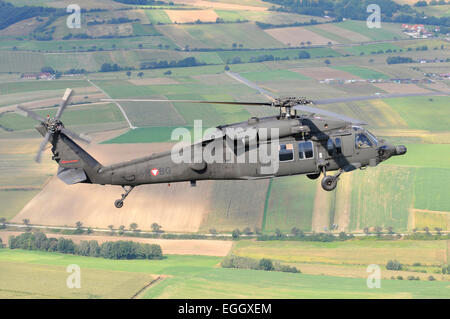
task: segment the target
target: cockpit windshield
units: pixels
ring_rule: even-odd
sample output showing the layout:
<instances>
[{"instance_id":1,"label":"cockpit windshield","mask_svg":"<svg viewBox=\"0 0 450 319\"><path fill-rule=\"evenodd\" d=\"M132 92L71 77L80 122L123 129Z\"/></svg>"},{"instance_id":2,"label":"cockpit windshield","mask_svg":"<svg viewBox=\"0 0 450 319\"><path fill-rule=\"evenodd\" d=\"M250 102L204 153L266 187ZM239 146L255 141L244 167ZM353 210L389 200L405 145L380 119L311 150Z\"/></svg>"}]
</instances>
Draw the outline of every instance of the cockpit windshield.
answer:
<instances>
[{"instance_id":1,"label":"cockpit windshield","mask_svg":"<svg viewBox=\"0 0 450 319\"><path fill-rule=\"evenodd\" d=\"M365 134L361 133L357 133L355 136L355 143L357 148L367 148L372 147L372 143L368 137Z\"/></svg>"},{"instance_id":2,"label":"cockpit windshield","mask_svg":"<svg viewBox=\"0 0 450 319\"><path fill-rule=\"evenodd\" d=\"M365 132L366 132L375 144L377 147L378 145L378 141L376 137L370 132L366 130Z\"/></svg>"}]
</instances>

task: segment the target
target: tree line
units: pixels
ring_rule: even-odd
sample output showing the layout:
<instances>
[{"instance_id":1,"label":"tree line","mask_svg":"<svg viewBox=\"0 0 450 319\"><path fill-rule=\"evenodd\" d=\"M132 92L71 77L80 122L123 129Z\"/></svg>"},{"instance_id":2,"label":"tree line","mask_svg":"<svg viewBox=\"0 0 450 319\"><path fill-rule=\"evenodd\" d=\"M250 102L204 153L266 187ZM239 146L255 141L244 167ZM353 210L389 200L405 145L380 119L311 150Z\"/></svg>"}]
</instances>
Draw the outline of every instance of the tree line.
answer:
<instances>
[{"instance_id":1,"label":"tree line","mask_svg":"<svg viewBox=\"0 0 450 319\"><path fill-rule=\"evenodd\" d=\"M250 269L255 270L276 271L296 273L300 273L300 270L293 266L285 265L281 264L278 262L274 262L270 259L266 258L263 258L259 260L247 257L243 257L234 255L229 255L223 259L221 263L221 267L226 268Z\"/></svg>"},{"instance_id":2,"label":"tree line","mask_svg":"<svg viewBox=\"0 0 450 319\"><path fill-rule=\"evenodd\" d=\"M329 16L335 18L335 21L341 21L345 18L357 20L366 20L368 16L367 9L368 5L373 4L379 5L381 9L381 20L385 22L418 23L431 25L450 26L450 17L442 17L426 16L421 12L416 11L414 8L407 4L399 4L392 0L301 0L263 0L265 1L279 5L279 7L272 7L270 10L290 12L315 16ZM414 6L424 6L422 3Z\"/></svg>"},{"instance_id":3,"label":"tree line","mask_svg":"<svg viewBox=\"0 0 450 319\"><path fill-rule=\"evenodd\" d=\"M34 250L50 252L57 252L65 254L71 254L83 256L100 257L108 259L161 259L163 255L161 247L156 244L137 243L132 241L106 241L100 245L96 240L82 241L78 244L74 243L71 239L47 237L43 232L27 232L17 236L10 236L8 243L10 249L17 249Z\"/></svg>"}]
</instances>

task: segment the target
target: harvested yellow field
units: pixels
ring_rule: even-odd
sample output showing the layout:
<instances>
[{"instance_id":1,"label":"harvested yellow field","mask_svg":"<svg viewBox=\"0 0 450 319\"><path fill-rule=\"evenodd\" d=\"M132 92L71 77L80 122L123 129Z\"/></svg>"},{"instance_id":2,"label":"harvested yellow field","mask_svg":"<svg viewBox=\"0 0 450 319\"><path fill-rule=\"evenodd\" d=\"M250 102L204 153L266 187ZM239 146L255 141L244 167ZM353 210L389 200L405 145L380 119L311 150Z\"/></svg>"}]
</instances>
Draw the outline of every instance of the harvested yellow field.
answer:
<instances>
[{"instance_id":1,"label":"harvested yellow field","mask_svg":"<svg viewBox=\"0 0 450 319\"><path fill-rule=\"evenodd\" d=\"M173 0L174 3L179 4L183 4L190 5L196 7L209 8L227 10L250 11L267 11L266 7L259 6L247 5L231 3L233 0L230 1L230 3L218 2L209 1L201 0Z\"/></svg>"},{"instance_id":2,"label":"harvested yellow field","mask_svg":"<svg viewBox=\"0 0 450 319\"><path fill-rule=\"evenodd\" d=\"M443 230L450 230L450 212L436 211L417 209L412 209L411 212L413 215L413 228L417 228L417 229L421 230L426 227L433 231L437 227Z\"/></svg>"},{"instance_id":3,"label":"harvested yellow field","mask_svg":"<svg viewBox=\"0 0 450 319\"><path fill-rule=\"evenodd\" d=\"M195 22L199 20L202 22L215 22L218 16L214 10L164 10L170 19L174 23L190 23Z\"/></svg>"},{"instance_id":4,"label":"harvested yellow field","mask_svg":"<svg viewBox=\"0 0 450 319\"><path fill-rule=\"evenodd\" d=\"M352 183L352 174L341 174L339 182L339 187L337 187L336 192L335 214L334 219L334 224L336 224L339 231L349 231L351 201Z\"/></svg>"},{"instance_id":5,"label":"harvested yellow field","mask_svg":"<svg viewBox=\"0 0 450 319\"><path fill-rule=\"evenodd\" d=\"M320 178L316 184L316 193L314 202L314 206L312 220L312 231L318 232L322 232L328 230L330 225L330 210L331 198L335 193L324 191L321 186Z\"/></svg>"},{"instance_id":6,"label":"harvested yellow field","mask_svg":"<svg viewBox=\"0 0 450 319\"><path fill-rule=\"evenodd\" d=\"M330 42L336 44L337 42L322 36L311 31L303 27L289 27L285 28L278 28L263 30L277 40L287 45L289 44L293 46L299 46L303 42L305 46L309 40L310 43L311 41L311 45L325 45Z\"/></svg>"},{"instance_id":7,"label":"harvested yellow field","mask_svg":"<svg viewBox=\"0 0 450 319\"><path fill-rule=\"evenodd\" d=\"M66 225L73 225L80 220L85 226L107 228L109 224L118 227L122 225L127 227L132 223L137 223L140 229L149 230L151 224L155 222L162 226L164 230L179 232L194 232L198 231L200 224L208 212L209 205L205 198L209 198L212 182L199 182L196 188L192 188L188 183L174 184L169 187L165 184L159 185L145 185L137 187L128 197L123 208L117 210L113 204L123 191L119 186L107 186L84 184L66 185L55 176L39 194L30 201L12 221L20 222L27 217L32 223L57 226Z\"/></svg>"}]
</instances>

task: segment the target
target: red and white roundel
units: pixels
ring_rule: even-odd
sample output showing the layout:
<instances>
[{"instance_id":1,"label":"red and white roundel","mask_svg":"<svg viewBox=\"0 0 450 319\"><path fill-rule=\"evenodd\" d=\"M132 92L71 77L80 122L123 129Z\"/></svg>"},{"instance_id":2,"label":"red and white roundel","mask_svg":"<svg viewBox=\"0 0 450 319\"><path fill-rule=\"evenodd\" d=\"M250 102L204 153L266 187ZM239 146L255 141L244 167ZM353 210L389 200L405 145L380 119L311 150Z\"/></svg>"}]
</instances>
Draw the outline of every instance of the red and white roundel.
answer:
<instances>
[{"instance_id":1,"label":"red and white roundel","mask_svg":"<svg viewBox=\"0 0 450 319\"><path fill-rule=\"evenodd\" d=\"M157 176L159 174L159 170L156 168L152 169L151 168L151 173L153 176Z\"/></svg>"}]
</instances>

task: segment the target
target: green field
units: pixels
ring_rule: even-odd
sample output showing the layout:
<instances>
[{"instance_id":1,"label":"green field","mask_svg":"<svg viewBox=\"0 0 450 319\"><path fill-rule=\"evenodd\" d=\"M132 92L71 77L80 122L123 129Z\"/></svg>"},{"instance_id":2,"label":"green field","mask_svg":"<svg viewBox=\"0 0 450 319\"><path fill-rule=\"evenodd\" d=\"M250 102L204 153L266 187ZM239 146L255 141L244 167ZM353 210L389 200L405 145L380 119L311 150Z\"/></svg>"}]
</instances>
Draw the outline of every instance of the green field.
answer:
<instances>
[{"instance_id":1,"label":"green field","mask_svg":"<svg viewBox=\"0 0 450 319\"><path fill-rule=\"evenodd\" d=\"M72 80L50 81L36 81L30 80L28 81L14 82L0 83L0 94L10 94L14 93L34 91L49 90L60 90L68 88L68 87L73 88L85 87L90 86L89 83L83 80Z\"/></svg>"},{"instance_id":2,"label":"green field","mask_svg":"<svg viewBox=\"0 0 450 319\"><path fill-rule=\"evenodd\" d=\"M447 282L428 282L383 280L381 289L367 289L366 278L350 278L260 271L216 268L221 258L201 256L169 256L162 260L109 260L97 258L28 251L1 249L0 254L0 267L3 273L8 273L8 279L0 281L1 297L6 298L25 296L39 297L104 298L129 298L149 281L151 275L160 274L170 276L144 292L143 298L351 298L393 298L397 297L424 298L447 298L446 290ZM67 276L65 269L70 264L78 264L81 269L81 290L67 289L65 285ZM33 279L24 282L25 275L33 272ZM53 279L49 281L49 274L53 274ZM45 282L45 290L42 289L42 282ZM277 290L274 285L284 287Z\"/></svg>"},{"instance_id":3,"label":"green field","mask_svg":"<svg viewBox=\"0 0 450 319\"><path fill-rule=\"evenodd\" d=\"M394 227L392 228L397 231L406 230L408 226L408 222L409 210L412 206L414 193L414 182L416 170L412 168L380 166L376 168L370 168L364 171L358 171L352 172L352 186L350 210L350 219L349 228L352 230L361 230L365 227L386 226Z\"/></svg>"},{"instance_id":4,"label":"green field","mask_svg":"<svg viewBox=\"0 0 450 319\"><path fill-rule=\"evenodd\" d=\"M418 167L443 168L450 169L450 164L448 160L450 153L450 144L406 144L407 148L407 152L405 156L396 157L392 157L385 162L386 164L391 165L396 165Z\"/></svg>"},{"instance_id":5,"label":"green field","mask_svg":"<svg viewBox=\"0 0 450 319\"><path fill-rule=\"evenodd\" d=\"M384 40L403 39L407 37L401 32L400 24L382 23L382 28L373 28L371 29L366 26L366 22L364 21L347 20L336 24L339 27L355 32L359 33L375 41Z\"/></svg>"},{"instance_id":6,"label":"green field","mask_svg":"<svg viewBox=\"0 0 450 319\"><path fill-rule=\"evenodd\" d=\"M152 24L145 24L135 23L131 26L133 26L133 31L134 35L139 36L154 36L161 35L155 28Z\"/></svg>"},{"instance_id":7,"label":"green field","mask_svg":"<svg viewBox=\"0 0 450 319\"><path fill-rule=\"evenodd\" d=\"M374 70L367 68L355 66L336 66L332 68L339 70L347 72L357 76L364 79L388 79L390 78L386 75Z\"/></svg>"},{"instance_id":8,"label":"green field","mask_svg":"<svg viewBox=\"0 0 450 319\"><path fill-rule=\"evenodd\" d=\"M415 194L414 208L439 211L445 211L450 212L450 206L448 182L450 179L450 169L428 168L420 168L416 171L414 196Z\"/></svg>"},{"instance_id":9,"label":"green field","mask_svg":"<svg viewBox=\"0 0 450 319\"><path fill-rule=\"evenodd\" d=\"M275 71L259 72L252 72L242 73L241 75L247 79L254 82L274 81L279 80L307 80L310 78L297 72L286 70L273 70Z\"/></svg>"},{"instance_id":10,"label":"green field","mask_svg":"<svg viewBox=\"0 0 450 319\"><path fill-rule=\"evenodd\" d=\"M289 232L294 226L304 231L310 231L312 224L312 217L314 206L314 200L316 189L316 182L309 179L305 176L294 176L273 179L265 214L265 223L263 226L263 231L272 232L278 228L282 231Z\"/></svg>"},{"instance_id":11,"label":"green field","mask_svg":"<svg viewBox=\"0 0 450 319\"><path fill-rule=\"evenodd\" d=\"M434 96L432 97L413 97L389 99L383 100L387 103L396 111L397 111L406 122L411 129L415 129L428 130L432 132L441 131L448 131L450 126L449 108L448 106L450 100L448 96Z\"/></svg>"},{"instance_id":12,"label":"green field","mask_svg":"<svg viewBox=\"0 0 450 319\"><path fill-rule=\"evenodd\" d=\"M201 225L200 230L207 232L212 228L218 231L232 231L237 228L241 230L248 226L253 232L255 227L261 230L264 210L264 203L269 181L264 180L258 181L218 181L213 184L210 199L210 212L206 217L204 221Z\"/></svg>"},{"instance_id":13,"label":"green field","mask_svg":"<svg viewBox=\"0 0 450 319\"><path fill-rule=\"evenodd\" d=\"M372 264L385 265L388 260L396 259L406 265L412 265L418 261L423 265L441 265L447 263L445 252L447 244L446 240L418 241L408 240L400 241L378 240L373 238L364 240L355 240L327 242L289 241L238 241L233 248L233 254L254 258L271 258L282 262L295 263L310 263L315 264L354 265L367 265Z\"/></svg>"},{"instance_id":14,"label":"green field","mask_svg":"<svg viewBox=\"0 0 450 319\"><path fill-rule=\"evenodd\" d=\"M280 48L286 46L270 36L253 23L238 23L236 24L220 24L186 25L174 25L158 26L158 30L183 48L187 45L191 48L232 48L233 43L242 44L244 48L252 48L256 49L271 48Z\"/></svg>"},{"instance_id":15,"label":"green field","mask_svg":"<svg viewBox=\"0 0 450 319\"><path fill-rule=\"evenodd\" d=\"M103 49L104 50L112 48L114 43L116 48L123 49L138 48L138 44L143 44L144 48L157 49L159 44L167 45L171 48L175 47L173 42L169 39L163 36L140 36L135 37L128 37L105 39L94 39L72 40L35 41L33 40L28 41L18 40L5 40L0 42L0 50L12 50L15 48L22 51L31 51L33 50L45 52L51 52L70 51L72 52L85 51L95 46L97 50Z\"/></svg>"},{"instance_id":16,"label":"green field","mask_svg":"<svg viewBox=\"0 0 450 319\"><path fill-rule=\"evenodd\" d=\"M399 46L391 44L392 43L380 43L376 44L371 44L356 46L350 46L345 48L344 50L349 53L353 55L361 55L362 52L365 55L371 54L378 53L379 50L383 50L385 52L386 50L390 50L393 52L399 52L400 48Z\"/></svg>"},{"instance_id":17,"label":"green field","mask_svg":"<svg viewBox=\"0 0 450 319\"><path fill-rule=\"evenodd\" d=\"M103 123L120 122L125 121L121 112L114 104L95 104L93 105L69 107L64 113L61 119L66 126L86 125L93 124ZM8 113L0 118L0 125L16 130L26 130L33 129L36 123L35 121L15 113ZM56 108L42 110L35 112L44 118L48 115L53 116L55 115L57 110Z\"/></svg>"},{"instance_id":18,"label":"green field","mask_svg":"<svg viewBox=\"0 0 450 319\"><path fill-rule=\"evenodd\" d=\"M171 141L171 137L172 131L179 127L141 127L127 132L119 136L102 143L110 144L133 143L148 143L167 142ZM192 129L189 127L184 127L190 130Z\"/></svg>"},{"instance_id":19,"label":"green field","mask_svg":"<svg viewBox=\"0 0 450 319\"><path fill-rule=\"evenodd\" d=\"M0 217L3 217L9 220L15 217L20 210L35 196L41 191L34 189L32 190L0 190L0 200L2 203L2 207L0 210Z\"/></svg>"},{"instance_id":20,"label":"green field","mask_svg":"<svg viewBox=\"0 0 450 319\"><path fill-rule=\"evenodd\" d=\"M146 14L150 22L150 23L155 24L160 24L158 23L167 24L171 24L172 22L164 10L155 10L151 9L153 10L145 10L145 14Z\"/></svg>"},{"instance_id":21,"label":"green field","mask_svg":"<svg viewBox=\"0 0 450 319\"><path fill-rule=\"evenodd\" d=\"M271 55L275 58L284 59L288 58L291 60L298 58L300 52L304 51L310 54L311 58L315 58L332 57L341 56L340 53L330 48L324 47L322 48L316 48L294 49L286 49L264 50L249 50L221 51L216 52L222 59L226 63L231 63L234 58L239 57L242 62L250 62L252 58L257 58L261 56L267 55Z\"/></svg>"}]
</instances>

